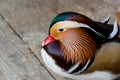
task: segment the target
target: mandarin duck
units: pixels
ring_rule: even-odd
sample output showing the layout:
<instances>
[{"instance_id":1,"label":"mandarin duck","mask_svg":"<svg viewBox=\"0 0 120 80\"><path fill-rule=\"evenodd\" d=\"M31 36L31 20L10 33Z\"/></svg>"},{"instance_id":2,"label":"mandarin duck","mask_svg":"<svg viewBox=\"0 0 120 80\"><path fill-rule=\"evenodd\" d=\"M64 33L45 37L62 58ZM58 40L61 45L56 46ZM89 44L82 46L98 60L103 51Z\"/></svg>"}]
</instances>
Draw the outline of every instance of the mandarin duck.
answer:
<instances>
[{"instance_id":1,"label":"mandarin duck","mask_svg":"<svg viewBox=\"0 0 120 80\"><path fill-rule=\"evenodd\" d=\"M54 72L64 77L67 77L72 79L83 80L112 80L120 76L120 38L118 37L119 33L119 27L116 19L113 25L112 24L108 24L109 18L105 18L107 19L101 21L101 22L91 20L91 19L86 16L79 13L73 12L65 12L59 14L54 18L53 19L50 25L49 31L49 35L48 36L42 43L41 55L46 66Z\"/></svg>"}]
</instances>

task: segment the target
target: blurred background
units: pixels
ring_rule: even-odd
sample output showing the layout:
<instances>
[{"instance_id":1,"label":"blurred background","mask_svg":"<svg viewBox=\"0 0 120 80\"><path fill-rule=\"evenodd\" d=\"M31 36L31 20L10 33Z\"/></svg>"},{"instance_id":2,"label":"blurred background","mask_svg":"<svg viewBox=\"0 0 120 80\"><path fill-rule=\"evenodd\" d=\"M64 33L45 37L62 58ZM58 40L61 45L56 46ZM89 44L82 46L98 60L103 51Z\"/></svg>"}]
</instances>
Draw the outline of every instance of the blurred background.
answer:
<instances>
[{"instance_id":1,"label":"blurred background","mask_svg":"<svg viewBox=\"0 0 120 80\"><path fill-rule=\"evenodd\" d=\"M0 80L69 80L67 79L59 76L49 71L45 68L40 55L40 51L41 47L40 48L41 43L47 35L48 33L49 25L53 17L57 15L59 13L68 11L77 12L85 15L96 21L100 21L110 15L111 17L110 23L113 23L115 18L114 13L118 11L120 11L120 0L0 0L0 31L0 56L2 62L0 62L1 66L0 67ZM21 53L22 55L22 61L21 59L18 55L20 56ZM7 69L4 67L8 67L8 71L6 72ZM22 73L18 71L23 70ZM6 50L10 49L10 52ZM9 56L12 54L12 57ZM3 46L1 46L1 45L5 45ZM22 47L19 46L23 45L22 46ZM17 38L19 39L14 39ZM2 58L5 57L4 59Z\"/></svg>"}]
</instances>

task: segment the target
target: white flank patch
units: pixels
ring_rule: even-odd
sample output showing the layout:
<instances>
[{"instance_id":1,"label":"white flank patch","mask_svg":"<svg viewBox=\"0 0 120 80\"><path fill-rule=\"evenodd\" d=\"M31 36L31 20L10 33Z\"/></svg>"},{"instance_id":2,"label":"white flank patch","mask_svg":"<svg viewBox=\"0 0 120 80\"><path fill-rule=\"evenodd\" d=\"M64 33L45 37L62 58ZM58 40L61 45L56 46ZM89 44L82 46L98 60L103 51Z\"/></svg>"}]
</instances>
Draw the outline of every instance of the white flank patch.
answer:
<instances>
[{"instance_id":1,"label":"white flank patch","mask_svg":"<svg viewBox=\"0 0 120 80\"><path fill-rule=\"evenodd\" d=\"M112 38L118 33L119 29L117 21L117 18L114 23L113 30L110 34L108 38L111 39Z\"/></svg>"},{"instance_id":2,"label":"white flank patch","mask_svg":"<svg viewBox=\"0 0 120 80\"><path fill-rule=\"evenodd\" d=\"M77 28L81 27L88 28L94 32L98 35L99 35L105 38L105 36L104 36L100 33L94 30L94 29L87 25L82 23L79 23L75 21L62 21L55 23L58 24L56 23L61 24L61 27L59 27L64 29L69 28Z\"/></svg>"},{"instance_id":3,"label":"white flank patch","mask_svg":"<svg viewBox=\"0 0 120 80\"><path fill-rule=\"evenodd\" d=\"M112 80L119 76L120 76L120 75L115 75L109 72L101 71L96 71L92 73L86 74L75 75L73 74L69 74L62 69L58 66L56 65L54 60L49 56L43 48L42 47L41 53L43 60L44 61L46 66L56 73L62 76L70 78L76 80Z\"/></svg>"}]
</instances>

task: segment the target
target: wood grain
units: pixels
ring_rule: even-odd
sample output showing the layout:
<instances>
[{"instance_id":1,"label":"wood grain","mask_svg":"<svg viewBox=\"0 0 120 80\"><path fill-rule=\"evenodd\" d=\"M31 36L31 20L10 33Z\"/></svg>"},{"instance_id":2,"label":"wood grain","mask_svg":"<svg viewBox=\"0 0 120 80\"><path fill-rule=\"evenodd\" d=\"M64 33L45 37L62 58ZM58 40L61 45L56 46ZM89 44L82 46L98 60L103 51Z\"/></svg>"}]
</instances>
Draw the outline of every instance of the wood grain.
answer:
<instances>
[{"instance_id":1,"label":"wood grain","mask_svg":"<svg viewBox=\"0 0 120 80\"><path fill-rule=\"evenodd\" d=\"M0 17L0 80L54 80L54 79L44 68L41 64L29 50L27 45L21 40L19 38L11 29L7 23Z\"/></svg>"}]
</instances>

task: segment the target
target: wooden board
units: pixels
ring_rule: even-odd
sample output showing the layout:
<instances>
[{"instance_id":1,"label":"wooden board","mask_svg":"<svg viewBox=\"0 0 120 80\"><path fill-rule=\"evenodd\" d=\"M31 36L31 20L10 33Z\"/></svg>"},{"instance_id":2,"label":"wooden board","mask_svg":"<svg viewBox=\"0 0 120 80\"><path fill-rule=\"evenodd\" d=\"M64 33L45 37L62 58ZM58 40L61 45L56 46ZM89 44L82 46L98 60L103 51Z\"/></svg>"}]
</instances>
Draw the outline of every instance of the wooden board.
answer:
<instances>
[{"instance_id":1,"label":"wooden board","mask_svg":"<svg viewBox=\"0 0 120 80\"><path fill-rule=\"evenodd\" d=\"M14 33L10 27L10 25L8 25L4 19L0 17L0 80L54 80L54 79L45 69L41 64L36 58L30 50L29 50L27 45Z\"/></svg>"},{"instance_id":2,"label":"wooden board","mask_svg":"<svg viewBox=\"0 0 120 80\"><path fill-rule=\"evenodd\" d=\"M54 15L55 15L56 11L55 12L56 8L57 7L53 7L56 6L52 4L56 4L56 1L55 0L51 0L49 4L48 1L49 0L4 0L0 1L0 11L1 13L4 17L6 21L10 23L13 29L18 35L19 37L23 39L25 43L29 46L31 51L36 55L37 59L38 57L41 63L42 61L40 53L40 49L41 49L40 47L41 43L47 34L47 32L46 32L49 26L49 22ZM56 73L51 72L54 77L58 80L66 80L66 79L62 77L55 74ZM47 7L45 6L46 4L47 6ZM43 72L44 74L44 71Z\"/></svg>"}]
</instances>

